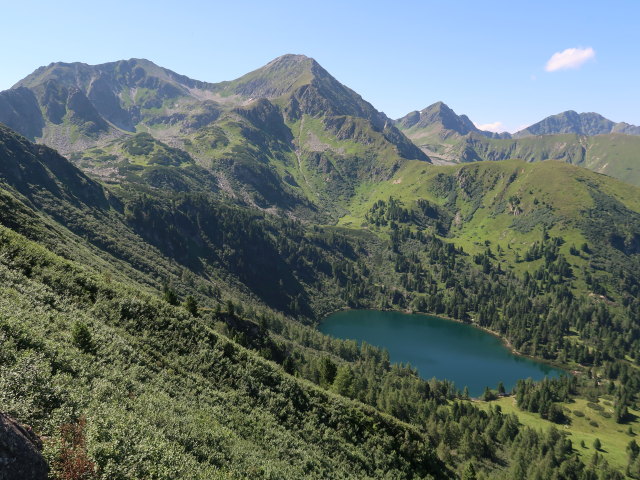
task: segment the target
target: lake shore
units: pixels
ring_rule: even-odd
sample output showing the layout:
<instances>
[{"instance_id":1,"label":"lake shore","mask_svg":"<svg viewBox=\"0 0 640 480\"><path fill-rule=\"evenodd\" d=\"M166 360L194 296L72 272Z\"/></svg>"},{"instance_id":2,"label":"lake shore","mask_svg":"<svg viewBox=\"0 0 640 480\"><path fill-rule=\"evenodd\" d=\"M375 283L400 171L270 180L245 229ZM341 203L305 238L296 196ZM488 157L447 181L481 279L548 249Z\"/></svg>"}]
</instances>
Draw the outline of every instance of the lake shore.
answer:
<instances>
[{"instance_id":1,"label":"lake shore","mask_svg":"<svg viewBox=\"0 0 640 480\"><path fill-rule=\"evenodd\" d=\"M473 322L467 322L454 318L443 315L423 312L418 312L408 309L376 308L358 308L344 307L328 312L321 321L317 322L316 328L333 314L345 311L378 311L402 313L404 314L438 318L457 323L470 326L489 334L500 340L503 346L509 350L513 355L542 363L571 375L582 373L565 365L518 351L507 338L504 337L497 332Z\"/></svg>"}]
</instances>

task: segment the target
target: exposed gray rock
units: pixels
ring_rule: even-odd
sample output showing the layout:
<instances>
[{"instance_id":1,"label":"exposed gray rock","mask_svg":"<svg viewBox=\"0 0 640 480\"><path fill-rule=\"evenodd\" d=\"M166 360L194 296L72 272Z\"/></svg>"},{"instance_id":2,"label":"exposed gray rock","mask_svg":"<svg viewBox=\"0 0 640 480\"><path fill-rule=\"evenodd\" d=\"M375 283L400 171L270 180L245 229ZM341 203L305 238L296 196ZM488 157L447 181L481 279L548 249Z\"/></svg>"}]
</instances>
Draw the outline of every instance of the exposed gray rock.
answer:
<instances>
[{"instance_id":1,"label":"exposed gray rock","mask_svg":"<svg viewBox=\"0 0 640 480\"><path fill-rule=\"evenodd\" d=\"M42 447L41 441L29 427L23 426L7 415L0 413L0 480L47 480L48 467L40 451Z\"/></svg>"}]
</instances>

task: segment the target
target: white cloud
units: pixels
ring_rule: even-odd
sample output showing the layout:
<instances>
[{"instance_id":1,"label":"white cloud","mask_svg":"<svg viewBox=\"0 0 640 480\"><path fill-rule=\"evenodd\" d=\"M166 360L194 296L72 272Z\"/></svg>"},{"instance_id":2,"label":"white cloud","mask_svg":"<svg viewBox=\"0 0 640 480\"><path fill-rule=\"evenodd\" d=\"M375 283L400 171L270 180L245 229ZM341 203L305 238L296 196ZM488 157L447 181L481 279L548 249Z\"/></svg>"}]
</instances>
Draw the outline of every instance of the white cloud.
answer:
<instances>
[{"instance_id":1,"label":"white cloud","mask_svg":"<svg viewBox=\"0 0 640 480\"><path fill-rule=\"evenodd\" d=\"M561 52L557 52L553 54L546 64L545 69L548 72L553 72L559 70L577 68L590 59L595 58L595 51L590 47L586 48L568 48Z\"/></svg>"},{"instance_id":2,"label":"white cloud","mask_svg":"<svg viewBox=\"0 0 640 480\"><path fill-rule=\"evenodd\" d=\"M499 133L504 132L506 129L502 122L498 121L496 121L496 122L484 124L476 124L476 127L481 130Z\"/></svg>"}]
</instances>

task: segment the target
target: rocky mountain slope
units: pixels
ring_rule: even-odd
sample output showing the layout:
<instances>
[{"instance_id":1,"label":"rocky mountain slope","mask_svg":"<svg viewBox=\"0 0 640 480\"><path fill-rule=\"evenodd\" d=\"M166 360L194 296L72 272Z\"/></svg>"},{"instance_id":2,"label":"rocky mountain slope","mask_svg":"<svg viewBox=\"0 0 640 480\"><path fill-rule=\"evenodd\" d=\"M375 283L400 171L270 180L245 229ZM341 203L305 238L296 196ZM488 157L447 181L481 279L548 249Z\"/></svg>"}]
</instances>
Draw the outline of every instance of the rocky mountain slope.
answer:
<instances>
[{"instance_id":1,"label":"rocky mountain slope","mask_svg":"<svg viewBox=\"0 0 640 480\"><path fill-rule=\"evenodd\" d=\"M397 123L401 129L414 131L428 129L439 130L443 132L443 139L452 133L456 133L460 135L465 135L470 132L481 132L471 121L466 115L458 115L443 102L436 102L436 103L420 111L414 111L397 120Z\"/></svg>"},{"instance_id":2,"label":"rocky mountain slope","mask_svg":"<svg viewBox=\"0 0 640 480\"><path fill-rule=\"evenodd\" d=\"M400 130L418 146L422 151L440 161L450 162L458 161L459 154L456 150L455 146L459 140L469 135L491 138L511 138L507 132L497 133L479 130L466 115L457 115L452 109L442 102L437 102L420 111L414 111L397 120L396 124Z\"/></svg>"},{"instance_id":3,"label":"rocky mountain slope","mask_svg":"<svg viewBox=\"0 0 640 480\"><path fill-rule=\"evenodd\" d=\"M407 159L430 160L401 133L387 117L335 79L314 60L300 55L286 55L234 81L212 84L193 80L139 59L96 65L56 63L40 68L0 96L0 121L28 137L58 149L95 176L105 181L119 182L128 176L155 185L170 176L182 178L175 181L176 189L184 188L185 181L191 188L212 189L214 185L227 195L260 208L280 208L302 216L316 215L318 210L335 211L360 183L387 178Z\"/></svg>"}]
</instances>

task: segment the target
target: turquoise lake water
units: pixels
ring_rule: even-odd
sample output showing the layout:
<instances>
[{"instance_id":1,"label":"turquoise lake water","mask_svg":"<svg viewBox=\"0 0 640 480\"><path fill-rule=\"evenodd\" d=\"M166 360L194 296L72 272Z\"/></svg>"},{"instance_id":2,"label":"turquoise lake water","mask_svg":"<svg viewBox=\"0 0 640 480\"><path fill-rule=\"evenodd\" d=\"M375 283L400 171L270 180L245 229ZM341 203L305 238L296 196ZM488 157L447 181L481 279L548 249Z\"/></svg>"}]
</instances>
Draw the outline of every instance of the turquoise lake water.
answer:
<instances>
[{"instance_id":1,"label":"turquoise lake water","mask_svg":"<svg viewBox=\"0 0 640 480\"><path fill-rule=\"evenodd\" d=\"M319 327L319 331L337 338L363 341L388 350L392 362L409 363L418 370L420 376L426 379L434 378L452 380L461 391L467 385L471 396L480 396L486 386L495 389L499 381L503 382L507 391L514 387L518 379L531 378L538 381L546 377L557 377L565 373L541 362L512 354L499 338L472 326L433 316L404 314L399 312L363 310L350 310L336 313L326 318Z\"/></svg>"}]
</instances>

